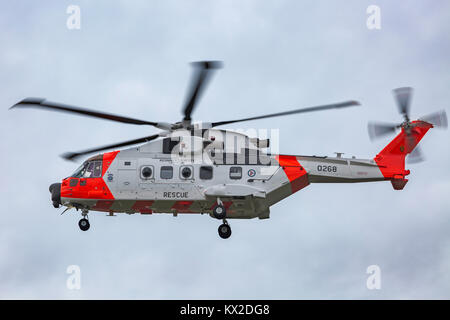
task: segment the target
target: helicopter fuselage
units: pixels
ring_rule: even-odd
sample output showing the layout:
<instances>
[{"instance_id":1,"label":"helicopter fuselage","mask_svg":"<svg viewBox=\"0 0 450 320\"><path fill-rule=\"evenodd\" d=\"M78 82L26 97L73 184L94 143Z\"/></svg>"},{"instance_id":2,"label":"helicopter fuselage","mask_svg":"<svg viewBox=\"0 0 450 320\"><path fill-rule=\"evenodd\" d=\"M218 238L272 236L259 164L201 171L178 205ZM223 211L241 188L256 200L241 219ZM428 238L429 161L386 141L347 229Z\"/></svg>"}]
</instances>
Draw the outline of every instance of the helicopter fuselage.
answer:
<instances>
[{"instance_id":1,"label":"helicopter fuselage","mask_svg":"<svg viewBox=\"0 0 450 320\"><path fill-rule=\"evenodd\" d=\"M260 152L256 161L247 155L235 154L230 164L224 158L224 154L216 150L213 156L205 151L209 161L197 161L174 156L173 153L152 152L163 145L159 140L140 147L106 153L91 158L82 165L85 170L63 180L61 187L61 204L94 211L150 214L155 213L168 213L176 215L180 213L205 213L210 214L217 203L223 203L227 213L227 218L269 218L269 207L312 183L335 183L381 181L386 179L375 160L337 157L328 157L285 155L270 155Z\"/></svg>"}]
</instances>

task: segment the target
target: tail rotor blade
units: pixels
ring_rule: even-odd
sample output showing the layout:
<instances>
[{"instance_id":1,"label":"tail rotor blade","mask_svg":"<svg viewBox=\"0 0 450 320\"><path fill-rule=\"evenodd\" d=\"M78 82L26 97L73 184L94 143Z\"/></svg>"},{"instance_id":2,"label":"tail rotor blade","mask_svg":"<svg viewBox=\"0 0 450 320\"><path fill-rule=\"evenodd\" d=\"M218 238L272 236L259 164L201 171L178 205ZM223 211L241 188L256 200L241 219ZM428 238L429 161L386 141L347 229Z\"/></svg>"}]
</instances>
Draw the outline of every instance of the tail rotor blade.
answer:
<instances>
[{"instance_id":1,"label":"tail rotor blade","mask_svg":"<svg viewBox=\"0 0 450 320\"><path fill-rule=\"evenodd\" d=\"M420 120L433 124L433 126L441 128L447 128L448 124L447 118L445 110L443 110L421 117Z\"/></svg>"},{"instance_id":2,"label":"tail rotor blade","mask_svg":"<svg viewBox=\"0 0 450 320\"><path fill-rule=\"evenodd\" d=\"M399 111L405 118L407 120L409 120L409 115L410 103L413 90L412 88L408 87L404 87L402 88L398 88L393 90L393 93L398 105Z\"/></svg>"},{"instance_id":3,"label":"tail rotor blade","mask_svg":"<svg viewBox=\"0 0 450 320\"><path fill-rule=\"evenodd\" d=\"M397 124L384 123L376 122L369 122L368 127L368 131L370 139L372 140L391 134L395 133L396 129L399 128Z\"/></svg>"},{"instance_id":4,"label":"tail rotor blade","mask_svg":"<svg viewBox=\"0 0 450 320\"><path fill-rule=\"evenodd\" d=\"M407 153L408 152L410 152L407 157L407 162L410 164L418 163L424 161L425 159L421 150L420 146L418 146L412 133L407 131L406 142L405 140L406 146Z\"/></svg>"},{"instance_id":5,"label":"tail rotor blade","mask_svg":"<svg viewBox=\"0 0 450 320\"><path fill-rule=\"evenodd\" d=\"M418 146L416 146L413 150L407 157L407 161L410 165L411 164L422 162L425 160L425 157L424 157L420 147Z\"/></svg>"}]
</instances>

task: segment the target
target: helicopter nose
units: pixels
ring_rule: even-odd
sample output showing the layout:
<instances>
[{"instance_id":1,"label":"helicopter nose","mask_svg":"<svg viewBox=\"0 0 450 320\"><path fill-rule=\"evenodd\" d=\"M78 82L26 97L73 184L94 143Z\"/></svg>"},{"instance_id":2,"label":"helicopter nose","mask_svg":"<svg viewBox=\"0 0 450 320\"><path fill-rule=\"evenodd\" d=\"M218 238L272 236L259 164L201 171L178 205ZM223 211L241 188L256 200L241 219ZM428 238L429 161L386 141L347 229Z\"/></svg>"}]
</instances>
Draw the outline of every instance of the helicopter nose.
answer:
<instances>
[{"instance_id":1,"label":"helicopter nose","mask_svg":"<svg viewBox=\"0 0 450 320\"><path fill-rule=\"evenodd\" d=\"M51 194L51 198L53 205L55 208L59 208L59 207L61 203L61 183L54 183L49 186L49 190Z\"/></svg>"}]
</instances>

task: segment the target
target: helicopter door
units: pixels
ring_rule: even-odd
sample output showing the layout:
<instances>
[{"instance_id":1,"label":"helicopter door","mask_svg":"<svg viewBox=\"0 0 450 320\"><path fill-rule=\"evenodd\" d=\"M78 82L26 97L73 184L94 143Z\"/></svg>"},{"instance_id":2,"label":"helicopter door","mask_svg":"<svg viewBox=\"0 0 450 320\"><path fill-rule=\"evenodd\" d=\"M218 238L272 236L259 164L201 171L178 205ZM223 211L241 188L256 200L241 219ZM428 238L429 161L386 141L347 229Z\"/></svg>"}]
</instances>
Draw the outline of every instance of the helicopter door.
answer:
<instances>
[{"instance_id":1,"label":"helicopter door","mask_svg":"<svg viewBox=\"0 0 450 320\"><path fill-rule=\"evenodd\" d=\"M136 185L137 175L137 169L136 160L131 160L121 159L118 164L117 175L117 188L122 197L130 197L135 196Z\"/></svg>"}]
</instances>

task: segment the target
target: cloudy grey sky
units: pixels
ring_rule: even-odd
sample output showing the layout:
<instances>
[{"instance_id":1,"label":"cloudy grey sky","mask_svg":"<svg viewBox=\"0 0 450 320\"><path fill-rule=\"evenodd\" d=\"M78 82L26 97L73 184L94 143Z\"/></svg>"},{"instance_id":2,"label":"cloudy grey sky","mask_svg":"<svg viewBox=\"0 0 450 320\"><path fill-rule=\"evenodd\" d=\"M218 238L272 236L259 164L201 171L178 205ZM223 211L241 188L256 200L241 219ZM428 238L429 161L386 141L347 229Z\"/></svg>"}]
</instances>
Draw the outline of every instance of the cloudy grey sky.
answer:
<instances>
[{"instance_id":1,"label":"cloudy grey sky","mask_svg":"<svg viewBox=\"0 0 450 320\"><path fill-rule=\"evenodd\" d=\"M389 183L338 185L312 185L273 207L270 220L231 221L233 236L224 242L217 235L218 222L207 216L140 215L108 217L101 213L90 213L91 229L83 234L76 226L80 217L74 211L62 216L51 205L48 186L71 173L78 164L62 161L61 153L152 134L152 129L36 110L7 111L9 107L24 97L34 96L155 121L175 121L181 118L180 110L191 71L187 62L204 59L224 60L226 67L218 72L195 113L196 120L215 121L354 99L361 101L363 107L245 123L240 128L279 128L282 153L328 155L336 151L371 159L388 141L370 143L366 131L367 120L400 121L390 90L405 85L415 87L412 109L413 117L449 107L450 61L450 3L442 1L251 1L104 1L27 1L1 2L0 9L0 135L0 164L3 171L0 198L2 205L0 224L0 298L127 298L194 298L273 299L322 298L368 299L391 298L450 298L450 214L449 131L432 130L421 142L428 161L411 166L410 182L403 191L394 191ZM382 290L366 289L366 267L379 264L382 274ZM72 3L81 6L81 30L66 29L66 7ZM381 30L366 29L366 8L373 3L381 7ZM70 291L66 287L67 265L81 266L81 290Z\"/></svg>"}]
</instances>

